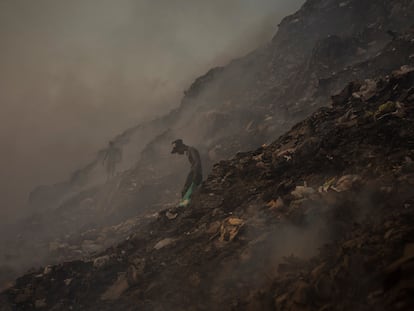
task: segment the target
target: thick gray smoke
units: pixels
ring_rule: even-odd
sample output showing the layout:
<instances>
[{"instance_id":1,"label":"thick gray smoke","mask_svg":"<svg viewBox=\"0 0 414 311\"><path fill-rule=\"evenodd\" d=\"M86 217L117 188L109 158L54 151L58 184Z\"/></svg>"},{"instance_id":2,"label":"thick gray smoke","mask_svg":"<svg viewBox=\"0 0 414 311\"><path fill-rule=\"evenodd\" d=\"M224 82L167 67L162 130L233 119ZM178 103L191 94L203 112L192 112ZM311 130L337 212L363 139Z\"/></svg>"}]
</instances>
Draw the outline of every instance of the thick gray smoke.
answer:
<instances>
[{"instance_id":1,"label":"thick gray smoke","mask_svg":"<svg viewBox=\"0 0 414 311\"><path fill-rule=\"evenodd\" d=\"M164 113L178 105L183 91L193 79L213 66L222 65L234 57L240 56L269 40L275 32L281 18L297 9L304 0L210 0L156 0L75 0L71 1L41 0L0 1L0 142L1 146L0 161L0 215L3 220L22 211L29 191L39 184L48 184L67 178L70 172L96 156L95 152L107 144L109 139L130 126Z\"/></svg>"}]
</instances>

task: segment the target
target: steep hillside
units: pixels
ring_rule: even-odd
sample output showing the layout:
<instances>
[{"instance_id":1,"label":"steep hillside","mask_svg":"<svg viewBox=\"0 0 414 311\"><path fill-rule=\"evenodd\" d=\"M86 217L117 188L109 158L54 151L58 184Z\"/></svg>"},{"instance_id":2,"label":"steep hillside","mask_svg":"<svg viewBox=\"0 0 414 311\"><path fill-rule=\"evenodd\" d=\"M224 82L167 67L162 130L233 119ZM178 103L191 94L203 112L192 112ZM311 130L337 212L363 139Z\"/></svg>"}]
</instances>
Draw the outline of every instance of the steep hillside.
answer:
<instances>
[{"instance_id":1,"label":"steep hillside","mask_svg":"<svg viewBox=\"0 0 414 311\"><path fill-rule=\"evenodd\" d=\"M182 209L174 208L159 212L155 219L140 227L122 243L92 258L46 267L18 279L15 285L1 295L2 310L305 310L412 310L414 306L413 295L414 195L412 190L414 180L414 69L406 66L391 75L376 79L350 83L342 92L332 98L331 107L322 108L270 144L251 152L240 153L229 160L218 163L194 199L190 208Z\"/></svg>"},{"instance_id":2,"label":"steep hillside","mask_svg":"<svg viewBox=\"0 0 414 311\"><path fill-rule=\"evenodd\" d=\"M100 164L104 151L100 152L95 160L73 174L69 180L52 186L44 186L35 190L31 196L34 213L31 217L18 225L19 236L3 237L0 246L6 255L2 262L6 264L6 269L79 258L104 249L131 234L151 221L152 215L178 201L178 194L188 168L185 160L170 155L170 142L178 137L201 150L207 173L217 161L229 158L237 152L248 150L269 143L299 121L308 116L317 109L328 104L331 94L337 92L349 82L387 74L403 65L414 64L414 42L411 28L414 18L414 2L405 0L387 1L363 0L309 0L298 12L284 19L276 35L268 45L232 62L225 67L213 69L195 81L187 91L179 107L166 116L127 131L115 139L116 144L124 149L125 159L122 172L108 183L103 183L103 172ZM39 255L35 260L26 254L37 251ZM239 197L233 198L227 199L238 203Z\"/></svg>"}]
</instances>

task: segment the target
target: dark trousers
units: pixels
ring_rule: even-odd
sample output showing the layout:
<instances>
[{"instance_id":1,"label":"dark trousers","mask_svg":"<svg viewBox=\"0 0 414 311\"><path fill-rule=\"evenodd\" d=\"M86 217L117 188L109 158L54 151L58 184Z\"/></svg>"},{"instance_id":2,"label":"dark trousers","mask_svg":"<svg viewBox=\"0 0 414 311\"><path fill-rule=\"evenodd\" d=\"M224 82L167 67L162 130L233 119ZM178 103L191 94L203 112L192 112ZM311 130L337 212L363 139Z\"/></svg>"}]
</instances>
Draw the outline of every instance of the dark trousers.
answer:
<instances>
[{"instance_id":1,"label":"dark trousers","mask_svg":"<svg viewBox=\"0 0 414 311\"><path fill-rule=\"evenodd\" d=\"M182 191L182 198L193 183L196 187L200 185L202 182L202 174L201 170L192 170L187 176L186 181L184 187Z\"/></svg>"}]
</instances>

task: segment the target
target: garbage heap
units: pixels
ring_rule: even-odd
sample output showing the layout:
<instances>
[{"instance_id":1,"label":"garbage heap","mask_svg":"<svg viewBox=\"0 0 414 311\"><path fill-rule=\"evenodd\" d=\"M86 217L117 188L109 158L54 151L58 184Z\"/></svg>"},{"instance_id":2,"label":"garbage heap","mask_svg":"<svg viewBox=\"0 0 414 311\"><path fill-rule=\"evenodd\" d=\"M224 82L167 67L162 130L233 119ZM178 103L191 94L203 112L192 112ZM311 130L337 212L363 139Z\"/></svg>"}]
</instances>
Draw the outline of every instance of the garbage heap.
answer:
<instances>
[{"instance_id":1,"label":"garbage heap","mask_svg":"<svg viewBox=\"0 0 414 311\"><path fill-rule=\"evenodd\" d=\"M400 70L379 79L352 82L333 98L330 106L319 110L272 143L251 152L239 153L230 160L219 162L195 195L189 208L171 208L161 211L151 220L140 226L120 244L92 257L34 270L19 279L0 295L0 310L287 310L412 310L414 306L413 294L414 224L414 69L404 65Z\"/></svg>"}]
</instances>

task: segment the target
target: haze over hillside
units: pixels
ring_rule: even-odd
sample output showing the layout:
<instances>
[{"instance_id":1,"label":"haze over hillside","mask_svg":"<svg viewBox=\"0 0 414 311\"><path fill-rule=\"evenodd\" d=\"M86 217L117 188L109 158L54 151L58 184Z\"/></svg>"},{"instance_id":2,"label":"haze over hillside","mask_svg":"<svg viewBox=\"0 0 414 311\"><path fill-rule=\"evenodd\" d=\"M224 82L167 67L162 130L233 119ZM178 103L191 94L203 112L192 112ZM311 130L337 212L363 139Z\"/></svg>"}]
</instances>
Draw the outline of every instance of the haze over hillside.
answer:
<instances>
[{"instance_id":1,"label":"haze over hillside","mask_svg":"<svg viewBox=\"0 0 414 311\"><path fill-rule=\"evenodd\" d=\"M103 141L94 151L95 155L58 181L37 187L30 194L30 212L10 226L0 226L0 311L67 310L111 311L116 310L246 310L323 311L334 310L414 310L414 116L414 0L307 0L299 10L283 19L271 40L242 57L237 57L223 66L215 66L226 59L213 53L217 46L205 36L198 47L211 53L212 66L187 85L179 105L151 121L137 122L114 137L110 149L103 149L108 139L97 134L94 139ZM69 91L56 93L72 105L79 84L98 98L101 93L113 101L121 95L117 79L95 84L101 76L93 57L89 62L77 63L78 72L93 74L78 84L78 76L61 85L70 85ZM173 89L145 85L150 92L144 92L137 86L134 91L146 94L154 91L160 97L146 103L156 103L165 96L169 100L134 118L146 119L164 106L173 105ZM182 185L188 172L189 161L201 162L204 178L199 185L200 167L197 163L191 198L180 204ZM191 57L167 67L165 59L156 64L131 65L131 72L148 67L149 73L185 68ZM201 157L188 149L188 158L171 154L171 141L178 138L197 148ZM164 25L169 16L180 16L180 1L170 1L161 8L170 8L158 25ZM111 175L111 165L101 166L111 149L114 162L121 148L124 157ZM234 37L228 51L244 52ZM201 11L193 15L195 25L207 6L197 6ZM156 45L147 47L155 56L163 54ZM228 1L215 16L227 15ZM186 29L186 33L204 33L205 29ZM250 44L261 41L261 31L255 40L246 40ZM254 2L236 2L246 8ZM98 112L106 110L95 101ZM126 52L121 60L128 60L130 55ZM185 41L178 45L187 51ZM113 45L107 51L119 51Z\"/></svg>"},{"instance_id":2,"label":"haze over hillside","mask_svg":"<svg viewBox=\"0 0 414 311\"><path fill-rule=\"evenodd\" d=\"M303 1L299 0L272 1L268 0L193 1L177 0L173 1L125 0L54 1L50 0L26 1L19 0L0 2L0 126L1 162L0 193L1 202L0 217L5 221L23 206L27 198L27 193L37 185L51 183L67 177L68 173L95 156L97 151L104 146L111 137L144 119L151 118L177 106L184 90L194 78L213 66L222 65L232 58L242 55L269 40L274 33L280 18L297 9Z\"/></svg>"}]
</instances>

